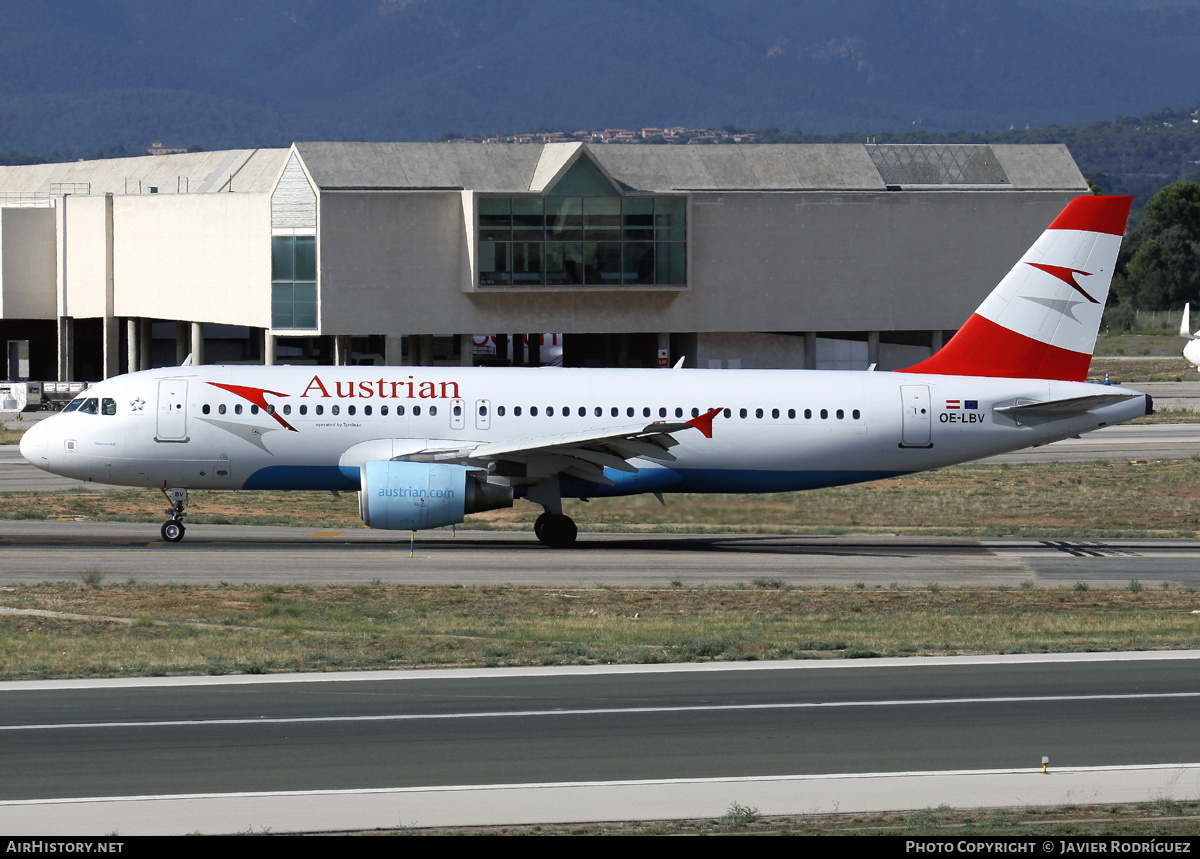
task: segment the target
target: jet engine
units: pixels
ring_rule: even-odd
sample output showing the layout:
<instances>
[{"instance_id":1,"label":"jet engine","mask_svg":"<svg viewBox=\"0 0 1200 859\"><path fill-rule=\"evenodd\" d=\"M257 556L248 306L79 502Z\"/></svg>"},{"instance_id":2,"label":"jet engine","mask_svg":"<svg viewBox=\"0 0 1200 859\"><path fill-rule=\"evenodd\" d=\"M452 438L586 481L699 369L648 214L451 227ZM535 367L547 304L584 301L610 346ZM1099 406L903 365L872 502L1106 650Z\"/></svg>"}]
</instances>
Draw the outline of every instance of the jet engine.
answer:
<instances>
[{"instance_id":1,"label":"jet engine","mask_svg":"<svg viewBox=\"0 0 1200 859\"><path fill-rule=\"evenodd\" d=\"M368 527L392 530L419 530L459 523L468 514L512 506L513 497L512 488L488 483L480 478L483 473L465 466L402 461L372 461L361 466L360 516Z\"/></svg>"}]
</instances>

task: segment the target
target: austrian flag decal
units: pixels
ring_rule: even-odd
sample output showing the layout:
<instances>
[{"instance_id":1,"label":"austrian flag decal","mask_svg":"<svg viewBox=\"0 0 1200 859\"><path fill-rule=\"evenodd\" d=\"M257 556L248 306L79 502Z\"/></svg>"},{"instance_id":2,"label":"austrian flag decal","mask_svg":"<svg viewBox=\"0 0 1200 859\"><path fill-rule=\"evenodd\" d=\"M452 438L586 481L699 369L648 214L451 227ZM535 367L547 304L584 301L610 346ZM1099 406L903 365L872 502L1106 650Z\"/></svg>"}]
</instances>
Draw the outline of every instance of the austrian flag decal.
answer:
<instances>
[{"instance_id":1,"label":"austrian flag decal","mask_svg":"<svg viewBox=\"0 0 1200 859\"><path fill-rule=\"evenodd\" d=\"M953 400L946 400L946 408L956 410L960 409L971 410L978 410L978 400L961 400L955 399Z\"/></svg>"}]
</instances>

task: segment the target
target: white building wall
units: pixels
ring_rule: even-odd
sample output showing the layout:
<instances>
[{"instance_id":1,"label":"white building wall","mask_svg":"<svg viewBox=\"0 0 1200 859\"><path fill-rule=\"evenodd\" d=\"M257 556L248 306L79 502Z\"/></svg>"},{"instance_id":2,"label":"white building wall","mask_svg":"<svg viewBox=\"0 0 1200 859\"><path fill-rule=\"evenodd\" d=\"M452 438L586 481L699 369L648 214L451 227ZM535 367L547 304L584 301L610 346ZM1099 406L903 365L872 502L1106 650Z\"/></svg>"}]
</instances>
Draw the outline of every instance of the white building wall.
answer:
<instances>
[{"instance_id":1,"label":"white building wall","mask_svg":"<svg viewBox=\"0 0 1200 859\"><path fill-rule=\"evenodd\" d=\"M117 316L143 317L270 327L271 243L269 194L214 193L125 197L114 198L114 252L115 312Z\"/></svg>"},{"instance_id":2,"label":"white building wall","mask_svg":"<svg viewBox=\"0 0 1200 859\"><path fill-rule=\"evenodd\" d=\"M0 319L54 319L56 315L56 280L57 274L55 208L0 208Z\"/></svg>"},{"instance_id":3,"label":"white building wall","mask_svg":"<svg viewBox=\"0 0 1200 859\"><path fill-rule=\"evenodd\" d=\"M66 229L61 231L58 238L64 253L63 275L65 282L63 314L74 318L103 317L106 310L109 243L107 227L106 196L68 196L59 201L66 214Z\"/></svg>"}]
</instances>

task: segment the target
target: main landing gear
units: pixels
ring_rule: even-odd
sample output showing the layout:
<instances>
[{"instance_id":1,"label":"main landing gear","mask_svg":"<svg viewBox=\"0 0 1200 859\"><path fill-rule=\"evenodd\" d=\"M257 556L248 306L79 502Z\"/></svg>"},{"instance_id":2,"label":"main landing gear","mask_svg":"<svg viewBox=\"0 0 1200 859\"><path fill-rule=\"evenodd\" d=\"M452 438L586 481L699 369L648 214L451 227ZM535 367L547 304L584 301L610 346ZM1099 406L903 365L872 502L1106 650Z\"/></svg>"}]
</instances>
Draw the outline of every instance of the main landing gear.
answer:
<instances>
[{"instance_id":1,"label":"main landing gear","mask_svg":"<svg viewBox=\"0 0 1200 859\"><path fill-rule=\"evenodd\" d=\"M534 524L535 535L542 543L551 548L566 548L571 546L575 543L577 536L577 526L570 517L560 513L556 514L547 510L538 517Z\"/></svg>"},{"instance_id":2,"label":"main landing gear","mask_svg":"<svg viewBox=\"0 0 1200 859\"><path fill-rule=\"evenodd\" d=\"M161 526L160 533L163 540L167 542L174 543L181 541L185 534L185 528L182 520L186 516L185 507L187 500L187 490L183 488L175 488L169 491L162 489L163 494L172 505L165 512L173 518Z\"/></svg>"}]
</instances>

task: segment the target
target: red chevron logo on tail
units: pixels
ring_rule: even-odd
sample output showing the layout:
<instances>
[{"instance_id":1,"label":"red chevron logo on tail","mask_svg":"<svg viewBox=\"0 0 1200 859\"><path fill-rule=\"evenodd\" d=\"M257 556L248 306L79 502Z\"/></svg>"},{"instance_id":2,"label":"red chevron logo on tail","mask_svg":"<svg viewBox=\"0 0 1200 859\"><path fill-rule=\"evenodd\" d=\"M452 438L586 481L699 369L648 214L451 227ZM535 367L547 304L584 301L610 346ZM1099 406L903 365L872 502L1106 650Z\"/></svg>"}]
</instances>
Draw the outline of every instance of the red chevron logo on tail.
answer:
<instances>
[{"instance_id":1,"label":"red chevron logo on tail","mask_svg":"<svg viewBox=\"0 0 1200 859\"><path fill-rule=\"evenodd\" d=\"M1075 279L1075 275L1091 276L1090 272L1062 266L1031 262L1027 262L1028 265L1043 271L1059 279L1077 291L1094 304L1100 303L1084 290Z\"/></svg>"}]
</instances>

